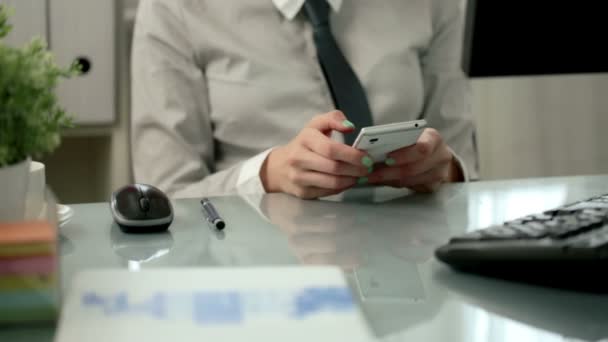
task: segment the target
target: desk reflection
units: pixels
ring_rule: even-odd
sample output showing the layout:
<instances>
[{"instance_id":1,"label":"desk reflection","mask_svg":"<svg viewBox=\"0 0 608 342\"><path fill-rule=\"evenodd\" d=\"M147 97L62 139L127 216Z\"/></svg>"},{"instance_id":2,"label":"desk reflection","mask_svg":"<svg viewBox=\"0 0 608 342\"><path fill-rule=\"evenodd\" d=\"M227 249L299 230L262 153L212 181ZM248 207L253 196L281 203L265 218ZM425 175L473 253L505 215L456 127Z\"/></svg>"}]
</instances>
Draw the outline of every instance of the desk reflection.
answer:
<instances>
[{"instance_id":1,"label":"desk reflection","mask_svg":"<svg viewBox=\"0 0 608 342\"><path fill-rule=\"evenodd\" d=\"M608 312L608 297L604 295L556 289L461 273L442 267L434 275L434 280L473 306L489 312L493 314L517 321L536 328L563 336L572 337L586 341L600 341L608 337L608 320L605 316Z\"/></svg>"},{"instance_id":2,"label":"desk reflection","mask_svg":"<svg viewBox=\"0 0 608 342\"><path fill-rule=\"evenodd\" d=\"M147 234L127 234L122 232L115 222L112 226L110 234L112 246L115 254L119 256L124 264L131 270L136 271L147 265L158 263L162 258L168 254L173 246L173 239L172 235L169 231L161 233Z\"/></svg>"},{"instance_id":3,"label":"desk reflection","mask_svg":"<svg viewBox=\"0 0 608 342\"><path fill-rule=\"evenodd\" d=\"M373 261L372 254L390 255L404 261L421 263L427 261L433 254L434 248L445 240L449 233L444 212L441 208L441 203L438 199L432 206L421 204L415 197L429 202L429 197L424 195L399 198L379 203L373 202L358 204L327 201L305 201L286 195L272 194L263 197L260 208L264 215L286 235L293 251L304 264L335 264L349 270Z\"/></svg>"},{"instance_id":4,"label":"desk reflection","mask_svg":"<svg viewBox=\"0 0 608 342\"><path fill-rule=\"evenodd\" d=\"M344 269L376 334L381 337L401 331L417 323L428 320L439 311L443 298L439 292L430 290L429 276L421 265L430 261L435 247L443 242L449 233L441 200L431 195L415 195L378 201L373 195L366 201L344 203L329 201L305 201L286 195L270 194L263 197L260 203L260 210L286 237L291 250L302 264L320 264L337 265Z\"/></svg>"}]
</instances>

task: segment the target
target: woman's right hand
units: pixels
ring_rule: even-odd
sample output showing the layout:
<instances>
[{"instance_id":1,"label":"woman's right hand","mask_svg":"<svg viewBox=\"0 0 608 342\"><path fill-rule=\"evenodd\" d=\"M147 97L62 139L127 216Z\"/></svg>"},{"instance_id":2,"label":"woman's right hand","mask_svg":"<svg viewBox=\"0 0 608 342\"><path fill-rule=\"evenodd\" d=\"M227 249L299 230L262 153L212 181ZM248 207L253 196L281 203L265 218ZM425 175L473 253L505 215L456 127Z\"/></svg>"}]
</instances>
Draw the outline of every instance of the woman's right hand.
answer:
<instances>
[{"instance_id":1,"label":"woman's right hand","mask_svg":"<svg viewBox=\"0 0 608 342\"><path fill-rule=\"evenodd\" d=\"M344 144L331 139L330 135L333 130L345 133L351 132L354 127L341 111L333 111L314 117L306 126L289 144L276 148L270 152L261 169L260 176L264 187L267 192L279 192L288 193L304 199L312 199L337 194L359 183L367 183L366 176L373 171L373 161L366 153Z\"/></svg>"}]
</instances>

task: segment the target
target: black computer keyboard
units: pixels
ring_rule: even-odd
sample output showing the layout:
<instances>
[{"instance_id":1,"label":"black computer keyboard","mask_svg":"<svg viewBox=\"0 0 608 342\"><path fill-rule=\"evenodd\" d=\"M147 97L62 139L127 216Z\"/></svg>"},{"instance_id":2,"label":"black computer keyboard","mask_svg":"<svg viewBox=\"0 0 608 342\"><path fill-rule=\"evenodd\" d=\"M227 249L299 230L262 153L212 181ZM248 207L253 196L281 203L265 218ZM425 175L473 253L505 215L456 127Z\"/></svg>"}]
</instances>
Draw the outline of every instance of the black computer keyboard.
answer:
<instances>
[{"instance_id":1,"label":"black computer keyboard","mask_svg":"<svg viewBox=\"0 0 608 342\"><path fill-rule=\"evenodd\" d=\"M598 292L608 292L608 194L586 199L543 212L508 221L503 224L469 232L463 235L454 237L446 244L436 250L436 256L442 261L459 270L513 280L523 281L556 287Z\"/></svg>"}]
</instances>

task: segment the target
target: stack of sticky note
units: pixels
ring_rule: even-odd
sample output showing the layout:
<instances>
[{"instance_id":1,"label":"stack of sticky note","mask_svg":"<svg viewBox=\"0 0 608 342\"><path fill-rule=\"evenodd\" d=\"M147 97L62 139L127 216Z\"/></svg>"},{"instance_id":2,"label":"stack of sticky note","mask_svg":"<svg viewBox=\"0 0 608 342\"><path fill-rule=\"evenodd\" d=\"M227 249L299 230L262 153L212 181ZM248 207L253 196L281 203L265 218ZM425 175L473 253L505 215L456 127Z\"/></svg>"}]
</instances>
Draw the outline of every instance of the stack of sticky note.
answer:
<instances>
[{"instance_id":1,"label":"stack of sticky note","mask_svg":"<svg viewBox=\"0 0 608 342\"><path fill-rule=\"evenodd\" d=\"M56 237L55 228L49 223L42 221L22 222L0 223L0 323L11 323L52 320L57 317L57 281L58 277Z\"/></svg>"}]
</instances>

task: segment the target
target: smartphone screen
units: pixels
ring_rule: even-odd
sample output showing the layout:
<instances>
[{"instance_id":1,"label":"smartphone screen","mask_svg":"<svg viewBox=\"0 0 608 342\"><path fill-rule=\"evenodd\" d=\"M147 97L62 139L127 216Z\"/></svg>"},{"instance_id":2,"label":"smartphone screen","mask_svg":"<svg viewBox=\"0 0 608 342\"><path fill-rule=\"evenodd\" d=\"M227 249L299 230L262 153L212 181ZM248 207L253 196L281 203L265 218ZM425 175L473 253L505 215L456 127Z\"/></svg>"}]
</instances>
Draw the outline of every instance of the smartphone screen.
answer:
<instances>
[{"instance_id":1,"label":"smartphone screen","mask_svg":"<svg viewBox=\"0 0 608 342\"><path fill-rule=\"evenodd\" d=\"M366 151L375 162L383 162L386 158L387 154L398 149L410 146L416 143L426 126L425 120L417 120L408 122L393 124L378 126L367 127L362 129L353 146L358 149Z\"/></svg>"}]
</instances>

